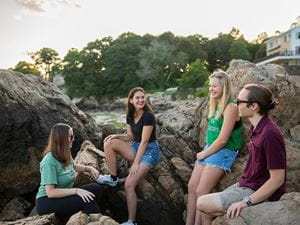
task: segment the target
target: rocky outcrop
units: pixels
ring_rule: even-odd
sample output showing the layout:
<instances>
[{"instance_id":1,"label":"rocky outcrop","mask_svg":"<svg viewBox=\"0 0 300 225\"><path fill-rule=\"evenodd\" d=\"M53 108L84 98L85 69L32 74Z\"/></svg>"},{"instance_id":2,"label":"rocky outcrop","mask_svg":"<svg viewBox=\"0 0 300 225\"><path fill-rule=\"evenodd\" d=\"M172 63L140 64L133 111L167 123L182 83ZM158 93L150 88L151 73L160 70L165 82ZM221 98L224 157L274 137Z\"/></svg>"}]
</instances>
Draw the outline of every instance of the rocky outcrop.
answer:
<instances>
[{"instance_id":1,"label":"rocky outcrop","mask_svg":"<svg viewBox=\"0 0 300 225\"><path fill-rule=\"evenodd\" d=\"M242 209L240 216L232 220L228 220L224 217L218 217L215 221L214 219L213 225L255 225L259 224L268 225L292 225L299 224L300 218L300 193L289 193L285 194L281 197L280 201L272 202L267 202Z\"/></svg>"},{"instance_id":2,"label":"rocky outcrop","mask_svg":"<svg viewBox=\"0 0 300 225\"><path fill-rule=\"evenodd\" d=\"M68 221L66 224L67 225L107 225L119 225L119 223L107 216L105 216L101 214L94 214L88 215L81 212L74 214Z\"/></svg>"},{"instance_id":3,"label":"rocky outcrop","mask_svg":"<svg viewBox=\"0 0 300 225\"><path fill-rule=\"evenodd\" d=\"M204 146L205 134L207 126L207 98L203 98L196 101L181 102L171 107L166 111L162 112L157 111L157 132L162 154L160 162L156 168L151 171L137 189L138 197L138 220L140 225L152 225L156 224L169 225L179 225L184 224L184 211L186 207L187 185L197 153ZM282 129L286 141L287 151L287 192L300 191L299 177L300 165L299 148L300 150L299 136L300 112L299 105L300 86L293 82L282 67L274 65L259 66L242 60L233 60L227 72L231 76L235 94L247 83L261 83L269 87L273 92L278 104L277 108L270 114ZM281 201L261 204L243 210L241 218L236 219L243 222L237 224L256 224L250 222L255 217L257 224L280 224L275 221L279 214L281 219L287 219L287 224L293 224L295 215L299 214L299 193L288 194L282 197ZM119 221L125 221L127 217L127 209L123 184L124 178L118 188L103 188L103 194L99 203L103 209L103 213ZM76 162L94 166L103 173L107 172L103 154L98 150L100 146L95 146L90 142L84 142L83 149L77 153ZM247 149L242 149L231 173L223 178L215 191L221 190L238 180L243 170L247 157ZM35 172L40 158L35 154L38 148L30 144L26 151L30 156L30 165L21 167L20 172L25 169ZM123 160L118 159L119 173L122 178L126 177L129 164ZM67 106L60 102L55 112L62 111L77 112L77 108L71 109L74 105ZM118 131L108 126L102 133L103 137ZM79 174L77 185L87 182L87 178ZM18 102L14 105L12 101L8 103L16 108L23 109L23 104ZM24 182L37 184L32 173L27 172L34 178L21 181ZM39 142L36 136L27 139L26 143ZM226 224L227 222L220 217L214 223ZM30 110L25 116L36 118L37 111L33 116ZM245 127L249 127L249 121L243 121ZM247 142L247 133L245 128L244 142ZM49 131L42 130L45 139ZM0 111L6 105L0 102ZM12 126L9 131L18 132ZM275 223L266 223L267 218ZM19 164L20 158L17 164L13 166L15 170ZM4 89L0 82L0 92ZM23 183L15 186L23 188ZM13 110L4 112L14 114ZM18 137L18 133L13 133L14 137ZM52 113L54 108L48 106ZM29 134L32 130L22 133ZM71 122L73 117L67 117ZM28 90L37 90L32 87ZM17 126L21 129L25 126ZM89 138L94 144L93 138ZM74 129L76 135L76 131L81 129ZM63 99L68 98L62 95ZM6 115L7 118L12 115ZM0 155L2 150L0 147ZM14 156L14 152L10 157Z\"/></svg>"},{"instance_id":4,"label":"rocky outcrop","mask_svg":"<svg viewBox=\"0 0 300 225\"><path fill-rule=\"evenodd\" d=\"M0 221L11 221L26 217L27 210L31 208L32 204L25 199L21 197L17 197L8 202L2 211L0 215Z\"/></svg>"},{"instance_id":5,"label":"rocky outcrop","mask_svg":"<svg viewBox=\"0 0 300 225\"><path fill-rule=\"evenodd\" d=\"M110 111L108 112L115 111L120 112L120 111L124 112L126 104L127 98L117 98L112 101L108 99L104 99L98 100L93 96L89 96L91 97L84 97L75 103L78 108L84 111ZM175 107L178 103L171 101L171 95L162 93L163 92L158 92L151 94L147 94L148 100L155 111L155 113L162 112Z\"/></svg>"},{"instance_id":6,"label":"rocky outcrop","mask_svg":"<svg viewBox=\"0 0 300 225\"><path fill-rule=\"evenodd\" d=\"M90 140L100 148L101 144L101 140L97 134L99 131L93 119L88 116L81 111L71 102L69 98L65 95L54 85L37 76L25 75L18 72L12 72L4 70L0 70L0 172L0 210L12 197L34 192L38 186L40 177L39 172L39 162L41 158L41 153L46 144L50 129L55 123L62 122L70 125L74 128L75 140L73 146L73 151L74 155L80 148L81 143L85 140Z\"/></svg>"},{"instance_id":7,"label":"rocky outcrop","mask_svg":"<svg viewBox=\"0 0 300 225\"><path fill-rule=\"evenodd\" d=\"M79 213L74 214L66 223L62 221L53 214L49 214L41 216L35 216L29 217L14 221L8 222L0 222L0 225L25 225L23 224L30 225L65 225L63 224L70 225L119 225L119 223L107 216L100 214L92 214L88 215L81 212L77 212Z\"/></svg>"},{"instance_id":8,"label":"rocky outcrop","mask_svg":"<svg viewBox=\"0 0 300 225\"><path fill-rule=\"evenodd\" d=\"M300 191L299 175L300 167L299 161L300 159L300 146L297 129L299 129L300 119L299 99L300 91L299 85L291 81L282 67L276 65L256 66L254 64L240 60L235 60L230 63L230 66L227 72L231 77L234 89L235 96L242 87L247 83L258 83L263 84L270 88L274 94L275 98L278 103L277 107L272 112L271 116L278 124L281 128L285 137L287 153L287 192ZM182 192L177 191L180 201L184 201L179 196L187 195L187 181L192 170L195 157L197 151L204 147L207 124L207 106L208 102L206 98L199 99L197 104L193 103L188 103L182 104L166 112L157 115L159 128L158 131L160 137L159 139L163 156L160 164L165 165L172 165L164 172L175 181L177 185L182 187ZM216 191L220 191L237 181L242 173L247 159L248 151L244 147L240 152L231 174L224 177L216 188ZM248 141L247 129L250 125L248 121L244 119L244 144ZM173 182L171 180L164 185L168 188L168 184ZM178 167L182 168L179 171Z\"/></svg>"},{"instance_id":9,"label":"rocky outcrop","mask_svg":"<svg viewBox=\"0 0 300 225\"><path fill-rule=\"evenodd\" d=\"M62 224L58 218L53 214L46 214L48 215L41 216L37 216L29 217L14 221L8 222L1 222L0 220L0 225L25 225L23 224L30 225L62 225Z\"/></svg>"},{"instance_id":10,"label":"rocky outcrop","mask_svg":"<svg viewBox=\"0 0 300 225\"><path fill-rule=\"evenodd\" d=\"M77 103L76 101L76 105L79 109L87 111L85 110L91 110L96 109L100 107L98 102L94 96L89 96L91 97L85 97L81 98Z\"/></svg>"}]
</instances>

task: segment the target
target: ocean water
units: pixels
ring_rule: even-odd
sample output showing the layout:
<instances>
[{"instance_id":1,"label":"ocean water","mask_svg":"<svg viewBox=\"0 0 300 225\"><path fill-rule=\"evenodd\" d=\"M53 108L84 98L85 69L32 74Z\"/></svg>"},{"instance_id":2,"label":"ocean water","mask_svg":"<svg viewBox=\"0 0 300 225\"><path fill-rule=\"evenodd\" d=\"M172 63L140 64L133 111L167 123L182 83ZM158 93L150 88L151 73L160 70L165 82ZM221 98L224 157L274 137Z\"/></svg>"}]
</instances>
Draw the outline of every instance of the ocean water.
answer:
<instances>
[{"instance_id":1,"label":"ocean water","mask_svg":"<svg viewBox=\"0 0 300 225\"><path fill-rule=\"evenodd\" d=\"M104 124L112 124L117 128L125 128L127 127L126 122L126 116L124 112L88 112L94 119L97 123Z\"/></svg>"}]
</instances>

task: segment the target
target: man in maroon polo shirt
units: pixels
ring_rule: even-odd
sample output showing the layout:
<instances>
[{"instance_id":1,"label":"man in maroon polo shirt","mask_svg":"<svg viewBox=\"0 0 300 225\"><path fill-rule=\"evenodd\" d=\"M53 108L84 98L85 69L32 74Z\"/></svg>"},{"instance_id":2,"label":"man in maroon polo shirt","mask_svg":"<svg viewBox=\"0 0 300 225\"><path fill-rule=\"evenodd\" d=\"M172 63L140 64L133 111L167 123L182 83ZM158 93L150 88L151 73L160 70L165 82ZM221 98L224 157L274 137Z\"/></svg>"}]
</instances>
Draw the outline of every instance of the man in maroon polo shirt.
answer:
<instances>
[{"instance_id":1,"label":"man in maroon polo shirt","mask_svg":"<svg viewBox=\"0 0 300 225\"><path fill-rule=\"evenodd\" d=\"M252 126L250 130L250 140L247 146L249 152L249 156L245 170L239 182L227 188L223 192L213 193L199 197L197 201L197 209L204 213L209 217L218 216L226 214L229 219L239 216L241 210L245 207L265 201L275 201L279 199L285 191L286 161L286 153L284 139L277 125L268 117L269 111L273 109L275 105L272 99L272 94L270 90L262 85L254 84L247 84L239 93L237 102L239 109L240 116L248 118Z\"/></svg>"}]
</instances>

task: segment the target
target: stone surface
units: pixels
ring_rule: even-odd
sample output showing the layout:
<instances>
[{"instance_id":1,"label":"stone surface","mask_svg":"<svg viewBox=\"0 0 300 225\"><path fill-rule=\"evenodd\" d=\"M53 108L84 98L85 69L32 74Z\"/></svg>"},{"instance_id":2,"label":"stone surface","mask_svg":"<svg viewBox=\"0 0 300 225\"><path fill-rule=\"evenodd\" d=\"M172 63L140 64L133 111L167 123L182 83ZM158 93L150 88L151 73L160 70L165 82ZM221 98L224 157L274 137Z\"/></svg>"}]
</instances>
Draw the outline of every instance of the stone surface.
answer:
<instances>
[{"instance_id":1,"label":"stone surface","mask_svg":"<svg viewBox=\"0 0 300 225\"><path fill-rule=\"evenodd\" d=\"M294 193L287 193L281 197L280 201L272 202L267 202L242 209L240 216L232 220L228 220L224 217L219 217L213 221L213 225L255 225L259 224L268 225L294 225L299 224L300 218L300 193L292 192Z\"/></svg>"},{"instance_id":2,"label":"stone surface","mask_svg":"<svg viewBox=\"0 0 300 225\"><path fill-rule=\"evenodd\" d=\"M0 193L1 197L0 202L0 211L4 206L13 197L34 191L38 187L40 178L39 171L39 164L41 157L41 153L45 147L51 127L56 123L61 122L71 125L74 129L75 139L73 146L73 150L74 156L78 150L83 140L90 140L100 148L102 143L97 133L99 131L93 119L86 115L75 106L66 95L65 95L54 85L37 76L25 75L21 73L4 70L0 70L0 169Z\"/></svg>"},{"instance_id":3,"label":"stone surface","mask_svg":"<svg viewBox=\"0 0 300 225\"><path fill-rule=\"evenodd\" d=\"M140 225L180 225L184 224L187 189L187 183L193 167L197 152L204 147L207 124L207 98L202 98L195 101L184 101L173 103L171 107L166 111L157 110L157 134L161 149L161 159L158 165L146 176L145 180L137 187L138 199L138 205L137 218ZM278 104L270 115L282 129L285 138L287 151L287 192L296 192L300 190L299 176L300 166L300 148L298 131L300 122L300 111L299 104L300 86L288 77L283 68L276 65L257 66L246 61L234 60L227 71L232 80L235 94L247 83L251 82L264 84L272 90ZM265 203L250 207L243 211L242 216L229 222L233 224L254 224L249 220L256 219L256 224L273 224L267 222L267 219L275 224L293 224L299 213L299 192L297 193L287 194L278 202ZM104 214L122 222L127 220L127 212L125 194L123 184L130 164L119 158L118 163L118 171L123 180L118 187L114 188L107 187L103 189L103 194L99 203L104 210ZM75 158L76 162L94 166L103 173L107 173L107 167L99 146L95 146L90 142L85 142L82 149ZM244 147L240 152L231 174L225 175L216 188L217 192L237 181L242 173L248 156L248 151ZM36 183L34 179L38 167L39 157L35 156L36 148L26 148L31 160L25 169L31 178L21 182ZM248 142L247 130L249 122L244 120L244 143ZM77 185L87 182L86 176L78 175ZM110 127L103 132L104 136L119 131ZM18 170L17 164L11 166L11 170L22 174L25 167ZM213 223L218 224L229 224L220 217ZM10 102L11 107L21 108L22 104ZM31 111L27 112L31 107L23 110L28 117L33 116ZM29 143L34 142L39 143L40 139L34 136ZM15 157L15 153L6 153L10 158ZM9 133L14 137L18 137L18 133ZM16 184L17 187L23 188L22 184ZM82 113L78 118L86 118ZM48 131L43 131L45 139ZM13 127L7 130L16 132ZM3 112L12 114L13 110ZM16 141L14 145L23 146ZM20 143L24 144L23 135ZM14 196L19 194L21 192L15 192ZM0 92L4 90L2 84ZM1 110L5 104L0 105ZM26 135L29 131L21 133ZM158 97L157 102L162 102ZM77 112L77 107L73 110ZM101 141L96 143L101 145ZM5 136L4 131L0 130Z\"/></svg>"}]
</instances>

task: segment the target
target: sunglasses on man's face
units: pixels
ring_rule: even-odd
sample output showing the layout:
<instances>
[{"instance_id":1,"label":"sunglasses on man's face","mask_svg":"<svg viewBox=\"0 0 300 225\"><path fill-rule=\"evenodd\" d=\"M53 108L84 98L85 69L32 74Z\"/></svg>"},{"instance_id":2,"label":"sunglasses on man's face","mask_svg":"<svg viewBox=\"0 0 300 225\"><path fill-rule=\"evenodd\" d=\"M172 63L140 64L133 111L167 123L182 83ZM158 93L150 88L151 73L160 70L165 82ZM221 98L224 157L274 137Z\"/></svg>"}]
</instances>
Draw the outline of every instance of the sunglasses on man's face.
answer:
<instances>
[{"instance_id":1,"label":"sunglasses on man's face","mask_svg":"<svg viewBox=\"0 0 300 225\"><path fill-rule=\"evenodd\" d=\"M242 103L247 103L251 104L255 102L253 102L248 100L241 100L237 99L236 104L238 105Z\"/></svg>"}]
</instances>

